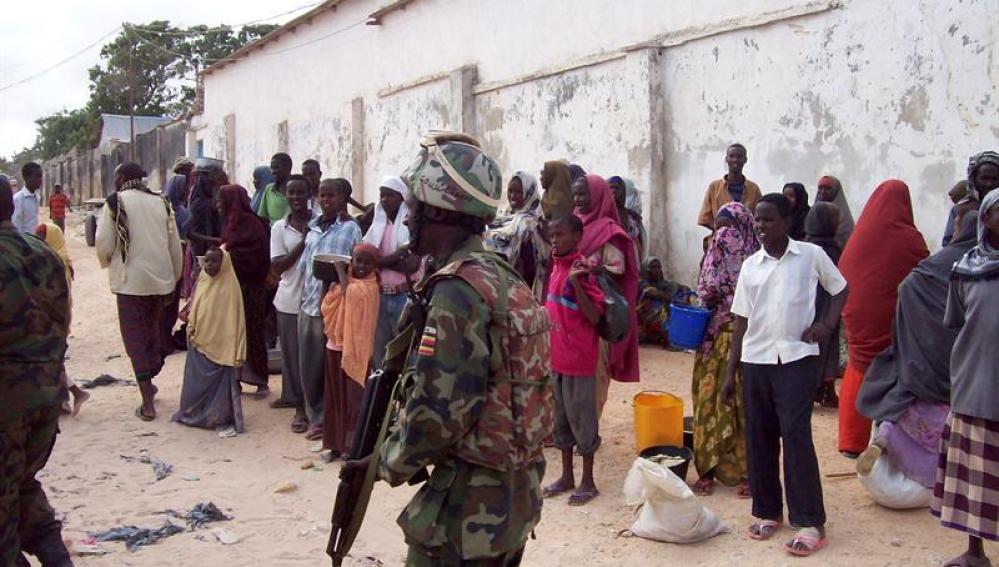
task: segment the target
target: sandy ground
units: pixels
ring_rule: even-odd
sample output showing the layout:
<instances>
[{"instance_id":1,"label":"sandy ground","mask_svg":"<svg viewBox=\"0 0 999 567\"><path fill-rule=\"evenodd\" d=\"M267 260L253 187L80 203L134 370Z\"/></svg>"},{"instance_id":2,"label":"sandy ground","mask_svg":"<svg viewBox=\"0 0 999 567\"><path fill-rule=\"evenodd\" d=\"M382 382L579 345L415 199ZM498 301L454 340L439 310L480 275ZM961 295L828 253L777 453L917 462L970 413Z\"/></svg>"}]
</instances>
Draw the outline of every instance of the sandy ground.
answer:
<instances>
[{"instance_id":1,"label":"sandy ground","mask_svg":"<svg viewBox=\"0 0 999 567\"><path fill-rule=\"evenodd\" d=\"M307 450L311 444L289 430L292 410L271 410L266 402L243 397L247 432L235 438L221 439L212 431L195 429L168 422L178 403L185 355L171 355L159 379L158 420L146 424L132 416L139 399L135 385L98 387L78 418L66 418L49 464L40 475L53 504L65 521L64 538L78 542L89 532L130 524L148 527L162 526L164 509L186 510L201 501L212 501L235 518L231 521L181 534L129 553L120 542L100 544L111 553L97 557L77 557L77 566L289 565L316 566L330 564L324 553L337 478L337 464L304 471L302 465L316 457ZM813 427L823 475L830 545L812 559L789 558L779 547L792 533L786 530L769 542L755 542L742 536L749 521L750 501L737 499L734 490L722 487L702 501L719 515L732 531L698 544L682 546L616 536L632 522L633 510L623 504L622 482L634 458L631 399L642 388L676 392L688 402L693 355L643 349L641 385L613 385L604 421L604 447L598 454L596 479L603 494L586 507L569 508L563 498L546 501L536 540L528 543L525 565L655 565L673 563L689 565L790 565L805 562L820 565L932 565L961 552L966 540L959 533L941 528L926 510L896 512L875 505L855 478L829 478L825 475L850 471L853 465L835 452L836 414L829 410L817 410ZM73 325L67 367L74 379L91 379L103 373L126 379L133 379L118 331L115 303L104 273L82 238L81 217L73 214L68 242L76 267ZM406 546L395 520L414 488L392 489L380 482L348 565L402 565ZM150 465L126 462L121 456L138 456L142 450L173 465L173 474L158 482ZM240 542L225 547L212 536L211 527L220 525L240 537ZM556 451L550 450L548 480L560 474ZM292 482L298 487L289 493L274 493L275 487ZM989 546L992 557L999 557L999 546ZM271 377L279 390L280 377Z\"/></svg>"}]
</instances>

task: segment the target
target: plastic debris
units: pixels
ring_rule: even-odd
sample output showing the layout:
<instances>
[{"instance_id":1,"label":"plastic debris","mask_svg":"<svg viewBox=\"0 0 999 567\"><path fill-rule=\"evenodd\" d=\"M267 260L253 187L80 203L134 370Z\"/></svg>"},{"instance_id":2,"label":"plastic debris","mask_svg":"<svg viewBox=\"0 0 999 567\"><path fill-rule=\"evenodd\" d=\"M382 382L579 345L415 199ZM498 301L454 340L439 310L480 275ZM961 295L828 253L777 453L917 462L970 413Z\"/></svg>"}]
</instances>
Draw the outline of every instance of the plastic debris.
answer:
<instances>
[{"instance_id":1,"label":"plastic debris","mask_svg":"<svg viewBox=\"0 0 999 567\"><path fill-rule=\"evenodd\" d=\"M173 510L167 510L163 512L175 518L185 520L188 524L191 530L202 527L207 523L232 520L232 517L225 514L213 502L202 502L197 504L187 512L183 514Z\"/></svg>"},{"instance_id":2,"label":"plastic debris","mask_svg":"<svg viewBox=\"0 0 999 567\"><path fill-rule=\"evenodd\" d=\"M135 551L138 547L150 545L160 540L185 531L183 527L173 524L168 520L159 528L154 529L148 528L140 528L136 526L120 526L103 532L91 533L97 542L124 541L127 551Z\"/></svg>"},{"instance_id":3,"label":"plastic debris","mask_svg":"<svg viewBox=\"0 0 999 567\"><path fill-rule=\"evenodd\" d=\"M201 480L199 476L197 474L189 473L183 476L184 481L194 482L199 481Z\"/></svg>"},{"instance_id":4,"label":"plastic debris","mask_svg":"<svg viewBox=\"0 0 999 567\"><path fill-rule=\"evenodd\" d=\"M235 534L223 528L217 527L212 529L212 533L221 544L226 545L231 545L239 542L240 538Z\"/></svg>"},{"instance_id":5,"label":"plastic debris","mask_svg":"<svg viewBox=\"0 0 999 567\"><path fill-rule=\"evenodd\" d=\"M138 457L134 457L125 455L119 455L123 460L130 463L142 463L152 465L157 481L162 480L172 474L173 466L156 457L147 454L143 454Z\"/></svg>"},{"instance_id":6,"label":"plastic debris","mask_svg":"<svg viewBox=\"0 0 999 567\"><path fill-rule=\"evenodd\" d=\"M287 482L277 486L273 491L274 493L278 494L292 492L298 488L297 484L293 482Z\"/></svg>"},{"instance_id":7,"label":"plastic debris","mask_svg":"<svg viewBox=\"0 0 999 567\"><path fill-rule=\"evenodd\" d=\"M80 380L80 385L85 389L91 389L102 386L108 386L117 384L126 385L134 384L134 382L117 378L106 374L103 374L91 380Z\"/></svg>"}]
</instances>

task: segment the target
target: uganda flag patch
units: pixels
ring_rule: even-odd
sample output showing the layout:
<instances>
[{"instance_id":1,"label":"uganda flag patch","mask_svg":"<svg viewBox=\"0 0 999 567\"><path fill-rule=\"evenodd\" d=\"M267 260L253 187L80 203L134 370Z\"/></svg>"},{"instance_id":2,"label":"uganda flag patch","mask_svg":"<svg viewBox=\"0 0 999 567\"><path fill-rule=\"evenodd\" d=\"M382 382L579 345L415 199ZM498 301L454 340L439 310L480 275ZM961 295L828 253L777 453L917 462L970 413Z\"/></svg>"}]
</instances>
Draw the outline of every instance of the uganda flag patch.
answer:
<instances>
[{"instance_id":1,"label":"uganda flag patch","mask_svg":"<svg viewBox=\"0 0 999 567\"><path fill-rule=\"evenodd\" d=\"M419 347L418 352L419 355L425 357L431 357L435 355L436 350L437 332L435 327L426 327L422 336Z\"/></svg>"}]
</instances>

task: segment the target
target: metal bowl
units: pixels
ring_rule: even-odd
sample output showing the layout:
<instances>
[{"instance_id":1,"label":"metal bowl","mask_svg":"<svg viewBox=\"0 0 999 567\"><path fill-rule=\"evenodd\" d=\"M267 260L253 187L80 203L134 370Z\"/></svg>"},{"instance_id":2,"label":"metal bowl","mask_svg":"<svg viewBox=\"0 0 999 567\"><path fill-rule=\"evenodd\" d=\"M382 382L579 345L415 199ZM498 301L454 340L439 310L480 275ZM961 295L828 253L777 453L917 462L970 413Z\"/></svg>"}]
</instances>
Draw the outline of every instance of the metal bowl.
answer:
<instances>
[{"instance_id":1,"label":"metal bowl","mask_svg":"<svg viewBox=\"0 0 999 567\"><path fill-rule=\"evenodd\" d=\"M350 261L350 257L348 256L333 254L317 254L312 257L313 276L327 284L338 283L338 274L336 270L336 262L342 262L346 263Z\"/></svg>"}]
</instances>

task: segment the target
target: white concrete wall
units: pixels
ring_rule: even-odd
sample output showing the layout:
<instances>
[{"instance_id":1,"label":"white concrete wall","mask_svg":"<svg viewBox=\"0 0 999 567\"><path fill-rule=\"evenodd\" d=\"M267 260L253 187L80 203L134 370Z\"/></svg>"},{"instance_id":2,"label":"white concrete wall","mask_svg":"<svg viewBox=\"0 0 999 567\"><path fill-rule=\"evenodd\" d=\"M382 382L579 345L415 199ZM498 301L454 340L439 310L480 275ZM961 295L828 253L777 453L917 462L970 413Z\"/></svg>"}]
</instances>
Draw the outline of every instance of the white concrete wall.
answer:
<instances>
[{"instance_id":1,"label":"white concrete wall","mask_svg":"<svg viewBox=\"0 0 999 567\"><path fill-rule=\"evenodd\" d=\"M360 25L384 0L350 0L258 51L205 77L205 109L193 122L207 155L223 155L226 144L223 116L235 114L235 178L247 185L254 165L267 163L277 144L277 124L288 121L289 152L298 166L304 158L318 158L326 175L353 178L357 191L371 201L382 176L399 172L413 158L420 134L431 128L458 128L463 117L474 117L474 125L466 125L499 162L507 178L519 168L536 173L546 159L567 158L598 174L631 176L645 192L645 214L655 253L666 255L669 271L689 284L695 280L703 233L694 220L705 186L724 172L723 148L736 139L750 147L747 174L767 191L778 191L785 180L801 180L813 191L817 177L827 172L842 178L856 215L877 183L890 175L906 180L912 187L918 223L932 245L938 242L947 210L945 191L962 175L968 154L999 145L997 0L846 0L830 11L830 0L754 0L736 3L719 0L630 0L627 4L610 0L420 0L386 16L381 27ZM463 66L473 66L478 79L470 92L458 91L452 74ZM575 61L606 56L603 63L566 70ZM362 112L352 114L351 102L361 97ZM657 47L631 49L644 41Z\"/></svg>"}]
</instances>

